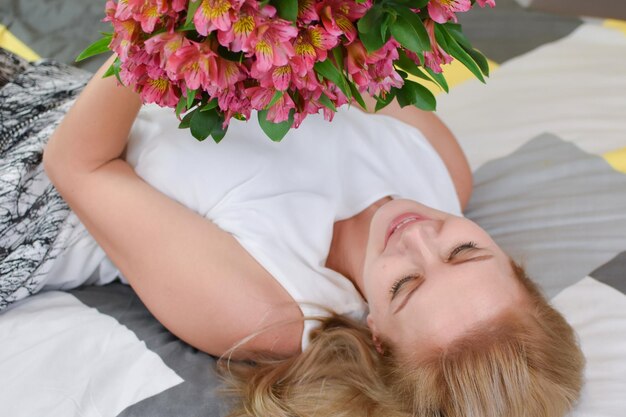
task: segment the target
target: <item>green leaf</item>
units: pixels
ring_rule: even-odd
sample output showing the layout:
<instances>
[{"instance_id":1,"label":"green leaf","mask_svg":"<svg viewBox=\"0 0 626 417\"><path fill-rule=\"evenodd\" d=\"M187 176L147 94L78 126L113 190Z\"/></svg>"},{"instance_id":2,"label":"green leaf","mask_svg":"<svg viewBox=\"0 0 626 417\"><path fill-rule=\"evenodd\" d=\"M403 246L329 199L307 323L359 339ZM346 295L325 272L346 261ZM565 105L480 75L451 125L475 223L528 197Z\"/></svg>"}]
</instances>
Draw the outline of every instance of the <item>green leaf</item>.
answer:
<instances>
[{"instance_id":1,"label":"green leaf","mask_svg":"<svg viewBox=\"0 0 626 417\"><path fill-rule=\"evenodd\" d=\"M189 0L188 6L187 9L187 14L184 26L191 25L189 24L193 25L193 19L196 12L203 0Z\"/></svg>"},{"instance_id":2,"label":"green leaf","mask_svg":"<svg viewBox=\"0 0 626 417\"><path fill-rule=\"evenodd\" d=\"M400 89L395 89L398 104L402 107L409 105L414 105L422 110L433 111L436 109L436 100L433 94L425 87L415 82L408 80L404 80L404 86Z\"/></svg>"},{"instance_id":3,"label":"green leaf","mask_svg":"<svg viewBox=\"0 0 626 417\"><path fill-rule=\"evenodd\" d=\"M386 94L384 98L379 97L375 97L376 101L375 110L376 112L380 110L385 107L392 102L395 97L395 92L396 91L392 90L390 92Z\"/></svg>"},{"instance_id":4,"label":"green leaf","mask_svg":"<svg viewBox=\"0 0 626 417\"><path fill-rule=\"evenodd\" d=\"M441 25L435 24L435 35L438 43L452 56L457 59L475 75L481 82L485 83L485 81L480 68L474 60L457 42L451 35L449 35L445 27Z\"/></svg>"},{"instance_id":5,"label":"green leaf","mask_svg":"<svg viewBox=\"0 0 626 417\"><path fill-rule=\"evenodd\" d=\"M211 132L211 135L213 139L216 143L219 143L224 137L228 129L228 125L226 128L222 128L223 120L224 122L223 117L219 117L217 122L213 128Z\"/></svg>"},{"instance_id":6,"label":"green leaf","mask_svg":"<svg viewBox=\"0 0 626 417\"><path fill-rule=\"evenodd\" d=\"M207 111L197 111L192 117L190 122L190 126L191 132L193 137L200 141L202 141L210 135L212 131L219 119L218 113L214 109Z\"/></svg>"},{"instance_id":7,"label":"green leaf","mask_svg":"<svg viewBox=\"0 0 626 417\"><path fill-rule=\"evenodd\" d=\"M381 37L383 40L383 42L387 42L389 36L388 33L389 25L393 23L395 21L395 17L392 15L388 13L386 13L380 25L380 33Z\"/></svg>"},{"instance_id":8,"label":"green leaf","mask_svg":"<svg viewBox=\"0 0 626 417\"><path fill-rule=\"evenodd\" d=\"M446 80L442 73L436 73L431 69L427 67L425 69L435 82L447 93L449 92L449 88Z\"/></svg>"},{"instance_id":9,"label":"green leaf","mask_svg":"<svg viewBox=\"0 0 626 417\"><path fill-rule=\"evenodd\" d=\"M355 99L360 106L364 108L367 108L365 103L360 93L357 88L353 82L348 81L348 84L350 88L352 94Z\"/></svg>"},{"instance_id":10,"label":"green leaf","mask_svg":"<svg viewBox=\"0 0 626 417\"><path fill-rule=\"evenodd\" d=\"M282 98L284 94L284 91L280 90L277 90L272 98L266 107L266 109L268 109L273 106L276 102Z\"/></svg>"},{"instance_id":11,"label":"green leaf","mask_svg":"<svg viewBox=\"0 0 626 417\"><path fill-rule=\"evenodd\" d=\"M214 98L211 100L199 110L202 111L202 112L210 110L218 106L218 102L216 98Z\"/></svg>"},{"instance_id":12,"label":"green leaf","mask_svg":"<svg viewBox=\"0 0 626 417\"><path fill-rule=\"evenodd\" d=\"M449 35L451 35L462 47L467 48L471 48L471 45L469 41L462 31L462 27L460 24L451 22L446 22L448 23L442 24L446 29Z\"/></svg>"},{"instance_id":13,"label":"green leaf","mask_svg":"<svg viewBox=\"0 0 626 417\"><path fill-rule=\"evenodd\" d=\"M452 23L453 22L448 22L443 25L447 30L449 35L468 53L477 64L482 72L485 76L489 76L489 67L488 62L485 56L477 50L473 48L466 36L462 33L462 29L460 24Z\"/></svg>"},{"instance_id":14,"label":"green leaf","mask_svg":"<svg viewBox=\"0 0 626 417\"><path fill-rule=\"evenodd\" d=\"M320 75L328 79L336 85L348 98L351 97L350 91L347 82L343 73L339 71L331 61L327 57L327 59L323 61L319 61L314 64L314 70Z\"/></svg>"},{"instance_id":15,"label":"green leaf","mask_svg":"<svg viewBox=\"0 0 626 417\"><path fill-rule=\"evenodd\" d=\"M376 28L380 23L383 19L384 10L378 4L374 4L366 13L366 14L357 21L357 28L360 33L368 33Z\"/></svg>"},{"instance_id":16,"label":"green leaf","mask_svg":"<svg viewBox=\"0 0 626 417\"><path fill-rule=\"evenodd\" d=\"M192 90L188 88L186 88L186 108L191 108L195 99L197 91L199 91L196 89Z\"/></svg>"},{"instance_id":17,"label":"green leaf","mask_svg":"<svg viewBox=\"0 0 626 417\"><path fill-rule=\"evenodd\" d=\"M272 0L271 2L276 8L280 17L291 22L295 22L297 17L298 11L298 0Z\"/></svg>"},{"instance_id":18,"label":"green leaf","mask_svg":"<svg viewBox=\"0 0 626 417\"><path fill-rule=\"evenodd\" d=\"M432 0L410 0L410 7L415 8L421 9L427 6L427 4Z\"/></svg>"},{"instance_id":19,"label":"green leaf","mask_svg":"<svg viewBox=\"0 0 626 417\"><path fill-rule=\"evenodd\" d=\"M426 75L414 61L408 57L404 51L399 50L399 59L395 63L398 67L415 76L419 78L436 84L441 87L444 91L448 92L449 90L447 82L442 74L438 74L433 71L427 67L423 68L429 73L430 77Z\"/></svg>"},{"instance_id":20,"label":"green leaf","mask_svg":"<svg viewBox=\"0 0 626 417\"><path fill-rule=\"evenodd\" d=\"M336 112L337 110L336 106L334 104L330 99L330 98L323 93L322 93L319 99L318 100L320 103L331 110Z\"/></svg>"},{"instance_id":21,"label":"green leaf","mask_svg":"<svg viewBox=\"0 0 626 417\"><path fill-rule=\"evenodd\" d=\"M489 65L487 60L485 56L477 50L472 48L467 49L463 48L472 58L477 64L482 72L484 76L489 76Z\"/></svg>"},{"instance_id":22,"label":"green leaf","mask_svg":"<svg viewBox=\"0 0 626 417\"><path fill-rule=\"evenodd\" d=\"M368 52L372 52L381 48L386 41L386 27L384 33L381 26L388 20L390 15L385 13L382 8L375 4L362 18L357 21L357 27L359 34L359 38L362 42ZM380 31L375 29L381 27Z\"/></svg>"},{"instance_id":23,"label":"green leaf","mask_svg":"<svg viewBox=\"0 0 626 417\"><path fill-rule=\"evenodd\" d=\"M421 71L416 63L410 58L406 54L402 49L398 49L399 57L394 63L396 66L413 75L428 81L432 81Z\"/></svg>"},{"instance_id":24,"label":"green leaf","mask_svg":"<svg viewBox=\"0 0 626 417\"><path fill-rule=\"evenodd\" d=\"M191 31L196 30L195 25L192 20L192 22L186 23L183 24L178 26L175 30L176 32L180 32ZM156 32L153 32L153 34L156 34Z\"/></svg>"},{"instance_id":25,"label":"green leaf","mask_svg":"<svg viewBox=\"0 0 626 417\"><path fill-rule=\"evenodd\" d=\"M191 127L190 126L190 122L195 113L199 111L199 108L195 108L195 109L187 113L183 118L178 127L179 129L183 129Z\"/></svg>"},{"instance_id":26,"label":"green leaf","mask_svg":"<svg viewBox=\"0 0 626 417\"><path fill-rule=\"evenodd\" d=\"M104 74L102 78L105 78L111 76L111 75L115 75L119 83L123 85L122 81L119 75L121 64L119 57L117 57L114 61Z\"/></svg>"},{"instance_id":27,"label":"green leaf","mask_svg":"<svg viewBox=\"0 0 626 417\"><path fill-rule=\"evenodd\" d=\"M414 52L419 53L430 50L431 48L428 34L419 16L407 7L397 5L395 9L398 14L395 21L390 27L390 32L399 43L406 48Z\"/></svg>"},{"instance_id":28,"label":"green leaf","mask_svg":"<svg viewBox=\"0 0 626 417\"><path fill-rule=\"evenodd\" d=\"M344 74L344 59L343 46L340 44L331 50L336 64L338 67L340 72Z\"/></svg>"},{"instance_id":29,"label":"green leaf","mask_svg":"<svg viewBox=\"0 0 626 417\"><path fill-rule=\"evenodd\" d=\"M295 112L292 108L289 113L289 117L288 120L278 123L274 123L267 120L267 116L268 110L258 110L258 120L261 128L271 140L277 142L281 141L290 129L293 124L294 117L293 116Z\"/></svg>"},{"instance_id":30,"label":"green leaf","mask_svg":"<svg viewBox=\"0 0 626 417\"><path fill-rule=\"evenodd\" d=\"M75 62L78 62L93 56L109 51L109 45L112 39L111 35L105 36L91 44L76 57Z\"/></svg>"},{"instance_id":31,"label":"green leaf","mask_svg":"<svg viewBox=\"0 0 626 417\"><path fill-rule=\"evenodd\" d=\"M180 119L180 114L187 108L186 105L187 101L185 97L181 96L179 99L175 109L175 113L178 119L179 117Z\"/></svg>"}]
</instances>

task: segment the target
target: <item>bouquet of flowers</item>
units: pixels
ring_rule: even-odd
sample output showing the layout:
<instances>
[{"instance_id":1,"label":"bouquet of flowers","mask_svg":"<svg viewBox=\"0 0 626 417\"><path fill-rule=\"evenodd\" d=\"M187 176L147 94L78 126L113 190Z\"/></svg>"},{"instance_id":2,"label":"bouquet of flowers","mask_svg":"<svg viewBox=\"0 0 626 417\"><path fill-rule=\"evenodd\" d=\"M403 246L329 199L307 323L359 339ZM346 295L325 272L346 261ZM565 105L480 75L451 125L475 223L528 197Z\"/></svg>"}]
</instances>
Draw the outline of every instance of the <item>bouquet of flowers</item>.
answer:
<instances>
[{"instance_id":1,"label":"bouquet of flowers","mask_svg":"<svg viewBox=\"0 0 626 417\"><path fill-rule=\"evenodd\" d=\"M182 128L189 127L195 139L203 140L210 136L218 143L225 135L231 117L246 121L255 109L261 127L271 140L280 141L291 127L297 128L308 115L322 110L326 120L331 121L338 106L355 101L365 107L362 94L368 94L376 99L376 112L396 98L400 106L413 105L425 110L435 110L435 98L429 89L410 79L409 75L434 82L447 92L448 87L440 66L456 58L483 82L488 73L487 59L472 47L457 22L456 13L468 11L477 1L480 7L495 7L495 0L117 0L107 0L105 21L111 22L113 30L88 47L76 60L113 50L118 56L104 76L115 75L120 83L131 87L141 95L143 101L173 108Z\"/></svg>"}]
</instances>

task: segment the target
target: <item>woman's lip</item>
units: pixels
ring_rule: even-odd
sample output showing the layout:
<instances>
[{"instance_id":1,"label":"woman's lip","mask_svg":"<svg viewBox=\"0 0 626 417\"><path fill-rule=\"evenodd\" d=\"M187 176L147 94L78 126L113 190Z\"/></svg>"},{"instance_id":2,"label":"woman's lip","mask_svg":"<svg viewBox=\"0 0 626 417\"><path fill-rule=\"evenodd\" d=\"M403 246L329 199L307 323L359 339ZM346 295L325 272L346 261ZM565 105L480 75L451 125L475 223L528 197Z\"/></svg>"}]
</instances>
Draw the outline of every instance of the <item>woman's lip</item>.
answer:
<instances>
[{"instance_id":1,"label":"woman's lip","mask_svg":"<svg viewBox=\"0 0 626 417\"><path fill-rule=\"evenodd\" d=\"M408 212L410 213L404 213L398 216L391 221L388 227L385 238L384 247L385 249L391 235L407 226L409 224L415 221L428 220L424 217L416 213Z\"/></svg>"}]
</instances>

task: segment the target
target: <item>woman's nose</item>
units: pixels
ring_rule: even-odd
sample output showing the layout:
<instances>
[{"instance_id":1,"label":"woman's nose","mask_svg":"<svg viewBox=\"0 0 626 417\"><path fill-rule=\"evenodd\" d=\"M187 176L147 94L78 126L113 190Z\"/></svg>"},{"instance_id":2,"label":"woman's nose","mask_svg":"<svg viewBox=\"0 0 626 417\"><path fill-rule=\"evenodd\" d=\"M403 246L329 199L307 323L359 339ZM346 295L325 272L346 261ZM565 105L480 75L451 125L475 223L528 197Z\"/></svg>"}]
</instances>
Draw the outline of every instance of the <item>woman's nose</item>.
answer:
<instances>
[{"instance_id":1,"label":"woman's nose","mask_svg":"<svg viewBox=\"0 0 626 417\"><path fill-rule=\"evenodd\" d=\"M435 256L439 253L437 243L439 234L442 227L442 221L436 220L424 220L409 225L404 231L401 238L404 247L412 254L417 254L423 258Z\"/></svg>"}]
</instances>

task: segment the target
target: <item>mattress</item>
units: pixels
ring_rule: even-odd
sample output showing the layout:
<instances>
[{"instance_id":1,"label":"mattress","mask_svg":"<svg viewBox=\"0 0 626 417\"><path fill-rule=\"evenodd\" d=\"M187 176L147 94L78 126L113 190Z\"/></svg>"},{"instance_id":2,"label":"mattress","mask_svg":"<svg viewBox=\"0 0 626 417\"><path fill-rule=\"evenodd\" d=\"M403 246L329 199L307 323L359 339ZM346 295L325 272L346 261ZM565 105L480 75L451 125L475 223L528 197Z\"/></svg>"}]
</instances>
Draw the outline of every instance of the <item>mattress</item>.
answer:
<instances>
[{"instance_id":1,"label":"mattress","mask_svg":"<svg viewBox=\"0 0 626 417\"><path fill-rule=\"evenodd\" d=\"M491 74L484 85L455 63L444 68L452 87L447 95L430 84L438 99L438 114L458 138L469 159L473 171L475 190L465 214L485 228L506 251L522 264L576 330L587 361L583 394L571 417L623 417L626 409L626 22L543 12L526 8L511 0L499 0L496 8L475 10L459 19L471 41L490 59ZM67 292L45 292L17 303L0 317L0 415L16 417L49 416L149 417L170 416L224 416L229 405L219 394L221 382L215 371L215 359L178 340L155 320L128 286L115 283L103 287L87 286ZM33 59L44 56L68 62L95 37L104 3L73 0L7 0L0 5L0 45ZM85 68L94 69L101 63L94 59Z\"/></svg>"}]
</instances>

